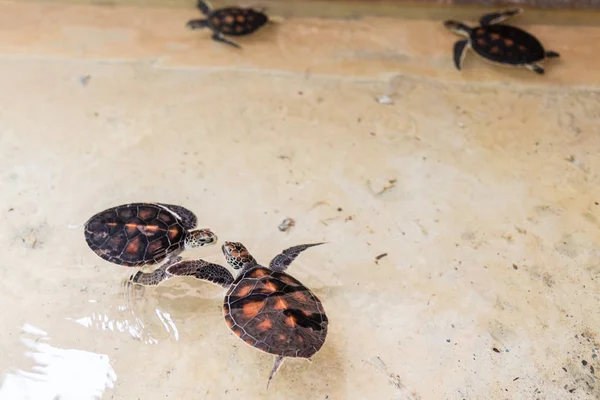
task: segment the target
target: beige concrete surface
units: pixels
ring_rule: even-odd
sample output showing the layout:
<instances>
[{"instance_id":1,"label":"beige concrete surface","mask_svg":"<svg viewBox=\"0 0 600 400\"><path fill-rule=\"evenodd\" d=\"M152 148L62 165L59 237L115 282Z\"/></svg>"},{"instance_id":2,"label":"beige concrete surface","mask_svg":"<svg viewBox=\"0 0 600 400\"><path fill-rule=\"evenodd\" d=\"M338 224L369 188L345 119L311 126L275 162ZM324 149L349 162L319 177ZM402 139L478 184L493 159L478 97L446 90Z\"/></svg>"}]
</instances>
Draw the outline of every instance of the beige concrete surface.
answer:
<instances>
[{"instance_id":1,"label":"beige concrete surface","mask_svg":"<svg viewBox=\"0 0 600 400\"><path fill-rule=\"evenodd\" d=\"M531 30L564 59L546 63L547 75L490 66L470 54L462 74L454 69L450 53L455 37L436 21L369 18L351 21L288 19L240 42L246 47L240 52L210 41L208 32L187 32L182 25L198 14L193 10L2 3L0 7L0 247L0 298L3 319L0 331L0 373L4 374L0 398L7 399L424 399L600 399L600 283L600 27L534 25ZM101 209L133 201L161 201L188 206L224 240L243 241L263 264L285 247L316 240L329 243L303 252L288 272L313 289L323 302L331 323L327 342L311 362L288 360L265 392L272 357L246 346L226 328L221 313L222 290L186 279L143 290L126 289L121 282L133 271L101 261L85 245L81 224ZM224 264L219 246L183 253ZM284 234L276 227L286 216L296 219L296 226ZM375 101L386 94L394 104Z\"/></svg>"}]
</instances>

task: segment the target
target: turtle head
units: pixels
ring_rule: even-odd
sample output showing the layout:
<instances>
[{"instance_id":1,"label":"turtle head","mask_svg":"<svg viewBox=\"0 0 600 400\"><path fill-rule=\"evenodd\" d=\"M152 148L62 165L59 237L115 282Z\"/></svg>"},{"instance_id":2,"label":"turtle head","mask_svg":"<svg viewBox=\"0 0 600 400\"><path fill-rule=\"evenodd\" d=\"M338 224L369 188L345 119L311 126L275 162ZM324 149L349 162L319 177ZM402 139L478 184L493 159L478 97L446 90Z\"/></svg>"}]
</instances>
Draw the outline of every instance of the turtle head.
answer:
<instances>
[{"instance_id":1,"label":"turtle head","mask_svg":"<svg viewBox=\"0 0 600 400\"><path fill-rule=\"evenodd\" d=\"M471 28L460 22L453 20L447 20L445 21L444 22L444 27L449 30L458 34L464 35L467 36L470 34Z\"/></svg>"},{"instance_id":2,"label":"turtle head","mask_svg":"<svg viewBox=\"0 0 600 400\"><path fill-rule=\"evenodd\" d=\"M243 244L239 242L225 242L222 246L222 250L227 262L232 268L236 269L246 269L251 268L257 265L256 261Z\"/></svg>"},{"instance_id":3,"label":"turtle head","mask_svg":"<svg viewBox=\"0 0 600 400\"><path fill-rule=\"evenodd\" d=\"M185 240L185 247L189 249L202 247L214 244L218 241L218 239L215 233L208 229L200 229L189 232Z\"/></svg>"}]
</instances>

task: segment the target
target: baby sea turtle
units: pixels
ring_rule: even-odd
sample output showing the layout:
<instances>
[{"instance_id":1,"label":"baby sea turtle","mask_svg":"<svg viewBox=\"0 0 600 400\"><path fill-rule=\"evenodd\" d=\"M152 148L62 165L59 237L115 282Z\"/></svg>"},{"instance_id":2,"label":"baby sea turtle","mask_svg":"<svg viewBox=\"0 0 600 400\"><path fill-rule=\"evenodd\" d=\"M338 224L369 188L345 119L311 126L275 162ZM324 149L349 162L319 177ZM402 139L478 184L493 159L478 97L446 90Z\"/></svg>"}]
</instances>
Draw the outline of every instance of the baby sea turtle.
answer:
<instances>
[{"instance_id":1,"label":"baby sea turtle","mask_svg":"<svg viewBox=\"0 0 600 400\"><path fill-rule=\"evenodd\" d=\"M132 267L158 263L164 260L167 256L173 257L180 253L186 248L195 248L210 245L217 242L217 236L208 229L190 230L196 227L197 218L191 211L181 206L157 203L131 203L110 208L94 215L85 224L85 236L88 246L99 256L105 260L116 264Z\"/></svg>"},{"instance_id":2,"label":"baby sea turtle","mask_svg":"<svg viewBox=\"0 0 600 400\"><path fill-rule=\"evenodd\" d=\"M323 244L319 243L298 245L284 250L271 260L268 268L258 264L245 247L240 242L226 242L221 248L229 265L240 272L235 279L225 267L202 260L192 261L183 261L179 258L150 273L139 272L132 278L133 282L144 285L156 285L174 276L191 276L220 285L227 289L223 305L224 318L228 327L247 344L260 350L277 356L268 379L267 390L272 379L286 358L291 357L310 359L324 344L328 327L328 320L321 302L313 292L296 279L284 272L299 254L307 248Z\"/></svg>"},{"instance_id":3,"label":"baby sea turtle","mask_svg":"<svg viewBox=\"0 0 600 400\"><path fill-rule=\"evenodd\" d=\"M456 68L460 70L468 48L472 48L476 54L493 63L527 68L539 74L544 74L544 68L538 63L547 58L556 58L560 57L559 53L552 51L546 51L538 39L529 33L518 28L497 23L508 18L522 13L523 9L515 9L506 11L488 14L481 17L480 26L472 28L454 20L448 20L443 23L446 28L458 34L466 36L468 39L455 42L453 55Z\"/></svg>"},{"instance_id":4,"label":"baby sea turtle","mask_svg":"<svg viewBox=\"0 0 600 400\"><path fill-rule=\"evenodd\" d=\"M198 29L207 28L213 31L212 39L235 47L240 48L238 44L227 38L223 35L238 36L248 35L256 31L268 22L269 18L263 13L252 8L232 7L227 7L214 10L206 0L198 0L197 7L207 18L205 19L195 19L187 22L186 27L193 30Z\"/></svg>"}]
</instances>

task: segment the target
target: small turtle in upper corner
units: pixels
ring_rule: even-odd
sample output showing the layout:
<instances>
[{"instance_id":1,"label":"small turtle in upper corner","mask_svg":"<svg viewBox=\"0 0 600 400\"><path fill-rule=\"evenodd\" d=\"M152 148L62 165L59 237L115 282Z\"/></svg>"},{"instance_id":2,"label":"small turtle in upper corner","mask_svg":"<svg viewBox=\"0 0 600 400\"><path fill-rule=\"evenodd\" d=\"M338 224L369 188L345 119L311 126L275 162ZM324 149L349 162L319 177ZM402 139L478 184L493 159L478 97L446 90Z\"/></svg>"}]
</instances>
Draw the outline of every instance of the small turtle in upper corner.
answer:
<instances>
[{"instance_id":1,"label":"small turtle in upper corner","mask_svg":"<svg viewBox=\"0 0 600 400\"><path fill-rule=\"evenodd\" d=\"M539 63L547 58L556 58L560 57L559 53L552 51L546 51L538 39L529 33L525 31L515 27L498 23L508 18L522 13L523 9L515 9L506 11L488 14L481 17L480 26L472 28L454 20L448 20L443 23L446 28L456 33L467 37L468 39L455 42L453 55L456 68L460 70L468 48L472 48L476 54L493 63L527 68L538 74L544 74L544 69Z\"/></svg>"},{"instance_id":2,"label":"small turtle in upper corner","mask_svg":"<svg viewBox=\"0 0 600 400\"><path fill-rule=\"evenodd\" d=\"M291 247L283 251L271 260L268 268L260 266L244 246L237 242L225 242L222 250L229 265L240 272L235 279L225 267L202 260L182 261L179 257L150 273L139 272L132 278L132 282L143 285L156 285L175 276L190 276L217 284L227 289L223 305L224 318L228 327L247 344L260 350L275 355L276 359L268 380L267 389L273 377L287 357L295 357L309 359L318 352L325 342L328 326L328 320L321 302L313 292L296 279L284 272L300 253L306 249L324 243L305 244Z\"/></svg>"},{"instance_id":3,"label":"small turtle in upper corner","mask_svg":"<svg viewBox=\"0 0 600 400\"><path fill-rule=\"evenodd\" d=\"M238 48L241 48L237 43L224 37L224 35L237 36L241 36L248 35L256 31L269 21L268 15L251 8L233 7L227 7L214 10L206 0L198 0L197 7L207 18L205 19L195 19L187 22L186 27L190 29L198 29L207 28L213 31L212 39L216 41L222 42Z\"/></svg>"},{"instance_id":4,"label":"small turtle in upper corner","mask_svg":"<svg viewBox=\"0 0 600 400\"><path fill-rule=\"evenodd\" d=\"M88 246L100 257L107 261L120 265L131 267L160 263L168 256L172 259L186 248L197 248L217 243L217 236L208 229L191 230L197 225L197 218L191 211L181 206L157 203L131 203L110 208L94 215L85 224L85 236Z\"/></svg>"}]
</instances>

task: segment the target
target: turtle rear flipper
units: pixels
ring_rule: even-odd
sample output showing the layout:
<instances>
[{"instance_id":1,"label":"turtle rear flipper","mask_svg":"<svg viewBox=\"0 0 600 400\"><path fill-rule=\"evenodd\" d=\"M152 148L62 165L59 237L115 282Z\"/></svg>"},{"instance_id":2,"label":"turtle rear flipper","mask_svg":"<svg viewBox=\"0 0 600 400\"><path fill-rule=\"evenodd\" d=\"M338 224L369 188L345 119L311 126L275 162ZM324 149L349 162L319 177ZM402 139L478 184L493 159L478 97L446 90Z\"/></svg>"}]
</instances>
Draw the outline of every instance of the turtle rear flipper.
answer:
<instances>
[{"instance_id":1,"label":"turtle rear flipper","mask_svg":"<svg viewBox=\"0 0 600 400\"><path fill-rule=\"evenodd\" d=\"M530 64L526 64L525 66L532 71L540 75L543 75L545 72L545 70L540 64L536 63L532 63Z\"/></svg>"},{"instance_id":2,"label":"turtle rear flipper","mask_svg":"<svg viewBox=\"0 0 600 400\"><path fill-rule=\"evenodd\" d=\"M275 359L273 367L268 379L267 386L267 391L269 388L270 382L281 367L284 361L285 361L285 357L283 356L277 356Z\"/></svg>"},{"instance_id":3,"label":"turtle rear flipper","mask_svg":"<svg viewBox=\"0 0 600 400\"><path fill-rule=\"evenodd\" d=\"M241 46L235 42L229 39L225 38L222 34L218 33L214 33L211 38L215 41L227 44L236 48L241 49Z\"/></svg>"},{"instance_id":4,"label":"turtle rear flipper","mask_svg":"<svg viewBox=\"0 0 600 400\"><path fill-rule=\"evenodd\" d=\"M501 12L497 12L484 15L480 19L480 24L483 26L491 25L505 20L510 17L515 16L520 14L525 10L521 9L514 9Z\"/></svg>"},{"instance_id":5,"label":"turtle rear flipper","mask_svg":"<svg viewBox=\"0 0 600 400\"><path fill-rule=\"evenodd\" d=\"M274 271L281 272L285 271L288 267L295 259L301 252L311 247L321 245L326 242L320 242L322 243L305 244L291 247L282 251L283 252L279 254L272 259L269 265L269 268Z\"/></svg>"},{"instance_id":6,"label":"turtle rear flipper","mask_svg":"<svg viewBox=\"0 0 600 400\"><path fill-rule=\"evenodd\" d=\"M195 260L183 261L169 266L166 270L167 273L173 276L192 276L197 279L207 281L221 286L225 288L229 287L234 280L233 276L227 269L220 265L200 260Z\"/></svg>"}]
</instances>

